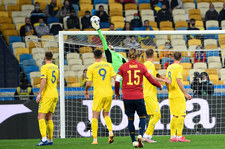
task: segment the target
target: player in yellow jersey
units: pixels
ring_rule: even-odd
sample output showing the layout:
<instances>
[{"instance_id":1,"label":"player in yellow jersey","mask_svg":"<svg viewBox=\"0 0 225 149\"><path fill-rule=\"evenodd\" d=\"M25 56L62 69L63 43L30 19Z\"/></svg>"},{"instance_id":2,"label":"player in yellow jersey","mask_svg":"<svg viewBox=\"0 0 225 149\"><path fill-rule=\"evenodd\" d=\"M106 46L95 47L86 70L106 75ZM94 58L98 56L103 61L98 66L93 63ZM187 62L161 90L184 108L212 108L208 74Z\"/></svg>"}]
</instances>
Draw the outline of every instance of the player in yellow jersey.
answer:
<instances>
[{"instance_id":1,"label":"player in yellow jersey","mask_svg":"<svg viewBox=\"0 0 225 149\"><path fill-rule=\"evenodd\" d=\"M103 108L103 116L109 132L109 138L108 143L112 143L114 141L114 137L112 127L112 123L110 118L108 114L110 110L112 100L113 92L111 84L111 78L112 78L116 79L116 75L113 68L111 64L106 62L101 61L102 55L102 51L100 50L95 50L94 53L95 63L91 65L88 69L87 74L87 80L85 90L85 97L89 98L89 95L88 90L91 86L91 82L93 82L94 89L93 94L93 108L92 106L93 114L92 123L93 143L91 144L98 144L97 139L98 119L100 113Z\"/></svg>"},{"instance_id":2,"label":"player in yellow jersey","mask_svg":"<svg viewBox=\"0 0 225 149\"><path fill-rule=\"evenodd\" d=\"M52 63L53 56L52 52L46 52L45 55L45 60L46 64L41 67L41 82L40 89L38 95L35 102L39 103L38 115L39 127L42 138L40 143L35 146L49 145L53 145L53 131L54 127L53 123L52 118L58 99L57 85L59 77L59 73L58 66ZM47 133L48 135L48 141L47 138Z\"/></svg>"},{"instance_id":3,"label":"player in yellow jersey","mask_svg":"<svg viewBox=\"0 0 225 149\"><path fill-rule=\"evenodd\" d=\"M160 120L161 116L161 114L157 97L157 88L150 83L148 81L144 76L144 98L146 105L147 114L151 116L150 119L147 129L143 137L143 140L147 142L152 143L157 142L153 140L152 137L154 130L155 124ZM154 52L152 49L148 49L147 51L146 49L146 54L147 60L144 64L146 67L148 71L154 78L154 79L158 81L170 83L171 81L165 77L161 75L156 71L155 66L153 63L154 59Z\"/></svg>"},{"instance_id":4,"label":"player in yellow jersey","mask_svg":"<svg viewBox=\"0 0 225 149\"><path fill-rule=\"evenodd\" d=\"M190 142L190 140L184 139L186 138L182 136L183 127L184 125L184 121L186 114L186 102L185 97L189 100L193 99L192 98L185 90L184 86L183 85L183 68L180 64L182 57L181 53L179 52L174 52L173 56L174 60L174 63L170 65L167 69L167 75L166 77L171 80L171 84L166 84L169 92L169 101L170 111L171 115L173 115L171 122L170 121L171 137L170 142Z\"/></svg>"}]
</instances>

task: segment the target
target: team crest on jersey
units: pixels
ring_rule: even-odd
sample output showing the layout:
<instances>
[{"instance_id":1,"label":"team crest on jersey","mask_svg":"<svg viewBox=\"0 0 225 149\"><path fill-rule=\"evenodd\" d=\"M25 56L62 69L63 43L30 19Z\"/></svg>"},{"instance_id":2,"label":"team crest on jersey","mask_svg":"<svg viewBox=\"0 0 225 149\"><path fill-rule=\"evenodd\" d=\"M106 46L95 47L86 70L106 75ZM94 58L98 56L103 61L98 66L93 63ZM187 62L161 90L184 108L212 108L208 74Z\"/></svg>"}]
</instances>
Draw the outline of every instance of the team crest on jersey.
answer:
<instances>
[{"instance_id":1,"label":"team crest on jersey","mask_svg":"<svg viewBox=\"0 0 225 149\"><path fill-rule=\"evenodd\" d=\"M88 77L85 78L88 79Z\"/></svg>"},{"instance_id":2,"label":"team crest on jersey","mask_svg":"<svg viewBox=\"0 0 225 149\"><path fill-rule=\"evenodd\" d=\"M154 110L157 112L158 112L158 109Z\"/></svg>"},{"instance_id":3,"label":"team crest on jersey","mask_svg":"<svg viewBox=\"0 0 225 149\"><path fill-rule=\"evenodd\" d=\"M179 76L181 76L181 73L179 73Z\"/></svg>"}]
</instances>

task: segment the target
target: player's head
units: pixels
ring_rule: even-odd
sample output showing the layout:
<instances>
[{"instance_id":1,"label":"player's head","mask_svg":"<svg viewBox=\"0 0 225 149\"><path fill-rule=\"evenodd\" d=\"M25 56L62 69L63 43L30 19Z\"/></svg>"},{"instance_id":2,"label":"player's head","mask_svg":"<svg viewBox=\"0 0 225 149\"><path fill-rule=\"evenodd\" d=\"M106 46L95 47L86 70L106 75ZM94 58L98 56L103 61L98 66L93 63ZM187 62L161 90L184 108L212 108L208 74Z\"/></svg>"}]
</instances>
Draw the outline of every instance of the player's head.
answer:
<instances>
[{"instance_id":1,"label":"player's head","mask_svg":"<svg viewBox=\"0 0 225 149\"><path fill-rule=\"evenodd\" d=\"M136 60L137 58L137 50L133 48L132 47L129 51L129 52L128 56L130 60Z\"/></svg>"},{"instance_id":2,"label":"player's head","mask_svg":"<svg viewBox=\"0 0 225 149\"><path fill-rule=\"evenodd\" d=\"M146 52L146 57L149 58L154 58L154 50L152 49L147 49Z\"/></svg>"},{"instance_id":3,"label":"player's head","mask_svg":"<svg viewBox=\"0 0 225 149\"><path fill-rule=\"evenodd\" d=\"M53 53L51 51L47 51L45 54L45 61L52 61L53 59Z\"/></svg>"},{"instance_id":4,"label":"player's head","mask_svg":"<svg viewBox=\"0 0 225 149\"><path fill-rule=\"evenodd\" d=\"M108 48L113 51L115 51L114 47L112 46L114 45L109 45Z\"/></svg>"},{"instance_id":5,"label":"player's head","mask_svg":"<svg viewBox=\"0 0 225 149\"><path fill-rule=\"evenodd\" d=\"M102 51L100 50L95 50L94 53L94 58L97 59L101 59L102 57Z\"/></svg>"},{"instance_id":6,"label":"player's head","mask_svg":"<svg viewBox=\"0 0 225 149\"><path fill-rule=\"evenodd\" d=\"M181 61L182 57L182 56L181 52L177 52L177 51L173 53L174 62L175 61Z\"/></svg>"}]
</instances>

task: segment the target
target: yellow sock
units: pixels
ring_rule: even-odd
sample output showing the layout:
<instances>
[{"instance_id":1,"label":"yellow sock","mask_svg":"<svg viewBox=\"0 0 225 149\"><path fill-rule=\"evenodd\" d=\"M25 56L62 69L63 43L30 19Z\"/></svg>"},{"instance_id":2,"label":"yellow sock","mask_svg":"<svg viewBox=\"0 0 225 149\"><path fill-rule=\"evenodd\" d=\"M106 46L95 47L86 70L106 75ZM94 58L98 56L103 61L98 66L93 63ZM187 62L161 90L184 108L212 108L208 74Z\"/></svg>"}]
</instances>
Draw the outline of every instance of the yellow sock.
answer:
<instances>
[{"instance_id":1,"label":"yellow sock","mask_svg":"<svg viewBox=\"0 0 225 149\"><path fill-rule=\"evenodd\" d=\"M180 136L182 136L182 134L184 123L184 117L183 116L179 116L177 122L177 134L178 138Z\"/></svg>"},{"instance_id":2,"label":"yellow sock","mask_svg":"<svg viewBox=\"0 0 225 149\"><path fill-rule=\"evenodd\" d=\"M172 119L170 123L170 126L171 136L176 136L176 132L177 128L176 129L177 119L179 118L173 117L172 118Z\"/></svg>"},{"instance_id":3,"label":"yellow sock","mask_svg":"<svg viewBox=\"0 0 225 149\"><path fill-rule=\"evenodd\" d=\"M108 116L107 116L103 119L105 119L105 122L109 132L113 131L112 130L112 125L111 118Z\"/></svg>"},{"instance_id":4,"label":"yellow sock","mask_svg":"<svg viewBox=\"0 0 225 149\"><path fill-rule=\"evenodd\" d=\"M154 114L156 115L152 115L149 122L148 127L145 133L148 135L151 135L152 137L156 123L160 120L161 116L161 114Z\"/></svg>"},{"instance_id":5,"label":"yellow sock","mask_svg":"<svg viewBox=\"0 0 225 149\"><path fill-rule=\"evenodd\" d=\"M39 122L39 128L42 138L46 137L46 124L44 119L40 119Z\"/></svg>"},{"instance_id":6,"label":"yellow sock","mask_svg":"<svg viewBox=\"0 0 225 149\"><path fill-rule=\"evenodd\" d=\"M52 120L48 120L50 121L47 121L47 129L48 139L51 140L53 139L53 135L54 125Z\"/></svg>"},{"instance_id":7,"label":"yellow sock","mask_svg":"<svg viewBox=\"0 0 225 149\"><path fill-rule=\"evenodd\" d=\"M98 119L94 118L92 118L92 128L93 138L96 139L97 137L98 123Z\"/></svg>"}]
</instances>

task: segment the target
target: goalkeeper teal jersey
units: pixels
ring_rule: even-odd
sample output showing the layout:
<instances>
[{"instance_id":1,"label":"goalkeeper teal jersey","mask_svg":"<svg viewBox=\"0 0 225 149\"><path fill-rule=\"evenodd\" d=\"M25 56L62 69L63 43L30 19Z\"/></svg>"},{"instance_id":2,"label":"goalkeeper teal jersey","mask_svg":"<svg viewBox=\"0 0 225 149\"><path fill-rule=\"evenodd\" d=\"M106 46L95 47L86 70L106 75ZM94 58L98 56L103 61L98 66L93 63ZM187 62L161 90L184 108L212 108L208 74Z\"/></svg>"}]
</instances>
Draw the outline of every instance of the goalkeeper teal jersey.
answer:
<instances>
[{"instance_id":1,"label":"goalkeeper teal jersey","mask_svg":"<svg viewBox=\"0 0 225 149\"><path fill-rule=\"evenodd\" d=\"M109 49L107 44L106 40L102 34L100 29L99 28L98 32L101 40L103 44L103 49L104 49L107 61L107 62L111 63L113 67L115 72L116 72L117 74L118 70L122 64L127 62L127 59L123 57L120 53L117 53Z\"/></svg>"}]
</instances>

